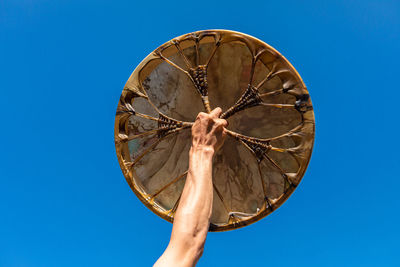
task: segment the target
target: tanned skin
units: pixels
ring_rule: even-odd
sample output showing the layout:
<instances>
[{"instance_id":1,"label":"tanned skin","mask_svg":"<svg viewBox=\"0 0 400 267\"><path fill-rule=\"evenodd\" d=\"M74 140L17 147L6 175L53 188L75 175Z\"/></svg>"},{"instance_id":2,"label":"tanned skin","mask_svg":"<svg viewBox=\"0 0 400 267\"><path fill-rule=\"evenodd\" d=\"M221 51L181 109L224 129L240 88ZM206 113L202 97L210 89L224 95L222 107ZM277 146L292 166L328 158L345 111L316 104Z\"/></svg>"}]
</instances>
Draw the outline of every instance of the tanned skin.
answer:
<instances>
[{"instance_id":1,"label":"tanned skin","mask_svg":"<svg viewBox=\"0 0 400 267\"><path fill-rule=\"evenodd\" d=\"M165 251L155 264L156 267L173 266L179 267L194 266L202 255L209 226L212 212L213 196L212 169L212 159L216 151L222 146L226 136L225 128L227 125L227 121L219 118L222 112L221 108L215 108L209 115L203 112L199 113L192 128L192 145L189 154L189 167L186 181L174 219L170 243Z\"/></svg>"}]
</instances>

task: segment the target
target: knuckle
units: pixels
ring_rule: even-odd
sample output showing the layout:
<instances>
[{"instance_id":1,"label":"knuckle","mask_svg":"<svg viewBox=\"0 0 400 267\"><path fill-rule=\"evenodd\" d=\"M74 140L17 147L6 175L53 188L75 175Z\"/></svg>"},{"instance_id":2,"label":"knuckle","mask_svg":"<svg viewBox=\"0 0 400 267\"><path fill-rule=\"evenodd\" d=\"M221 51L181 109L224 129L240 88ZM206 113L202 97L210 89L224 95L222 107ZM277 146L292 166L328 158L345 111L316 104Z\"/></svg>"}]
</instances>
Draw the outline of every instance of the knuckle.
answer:
<instances>
[{"instance_id":1,"label":"knuckle","mask_svg":"<svg viewBox=\"0 0 400 267\"><path fill-rule=\"evenodd\" d=\"M197 118L202 119L206 118L207 116L207 114L203 112L200 112L197 117Z\"/></svg>"},{"instance_id":2,"label":"knuckle","mask_svg":"<svg viewBox=\"0 0 400 267\"><path fill-rule=\"evenodd\" d=\"M219 121L215 120L214 121L214 127L216 128L222 125L221 124Z\"/></svg>"},{"instance_id":3,"label":"knuckle","mask_svg":"<svg viewBox=\"0 0 400 267\"><path fill-rule=\"evenodd\" d=\"M225 126L227 125L227 121L223 119L215 119L214 121L217 127L218 126Z\"/></svg>"}]
</instances>

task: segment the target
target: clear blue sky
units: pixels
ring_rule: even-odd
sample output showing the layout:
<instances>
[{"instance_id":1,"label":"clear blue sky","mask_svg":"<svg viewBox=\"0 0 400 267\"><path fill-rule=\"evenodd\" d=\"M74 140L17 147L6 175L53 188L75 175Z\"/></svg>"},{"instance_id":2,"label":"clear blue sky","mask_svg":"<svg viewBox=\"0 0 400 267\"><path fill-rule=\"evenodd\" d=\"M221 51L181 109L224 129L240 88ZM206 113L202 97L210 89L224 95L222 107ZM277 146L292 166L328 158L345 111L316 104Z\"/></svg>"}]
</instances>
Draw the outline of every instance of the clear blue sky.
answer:
<instances>
[{"instance_id":1,"label":"clear blue sky","mask_svg":"<svg viewBox=\"0 0 400 267\"><path fill-rule=\"evenodd\" d=\"M399 56L400 44L400 1L261 1L188 1L182 2L154 1L107 1L1 0L0 5L0 151L0 266L151 266L168 243L171 225L150 212L134 195L124 179L115 154L113 135L114 113L122 88L136 65L149 53L161 44L176 36L197 30L219 28L244 32L267 42L288 58L300 73L309 89L314 105L316 120L316 137L313 155L307 172L300 186L280 209L258 223L235 231L209 234L201 266L400 266L399 244L400 234L399 196L400 180L399 132L400 114Z\"/></svg>"}]
</instances>

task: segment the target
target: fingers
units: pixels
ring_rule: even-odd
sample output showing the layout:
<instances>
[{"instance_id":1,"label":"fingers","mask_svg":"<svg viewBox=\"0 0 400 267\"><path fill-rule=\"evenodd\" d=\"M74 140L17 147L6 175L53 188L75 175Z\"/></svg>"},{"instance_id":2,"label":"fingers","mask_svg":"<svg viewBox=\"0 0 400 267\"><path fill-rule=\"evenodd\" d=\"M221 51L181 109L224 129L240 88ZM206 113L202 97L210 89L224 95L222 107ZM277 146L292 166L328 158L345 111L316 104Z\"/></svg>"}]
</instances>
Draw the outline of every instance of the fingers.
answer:
<instances>
[{"instance_id":1,"label":"fingers","mask_svg":"<svg viewBox=\"0 0 400 267\"><path fill-rule=\"evenodd\" d=\"M208 117L209 115L209 114L202 112L200 112L197 116L196 120L197 119L198 119L202 120Z\"/></svg>"},{"instance_id":2,"label":"fingers","mask_svg":"<svg viewBox=\"0 0 400 267\"><path fill-rule=\"evenodd\" d=\"M220 119L219 117L223 111L219 107L213 110L212 110L210 114L209 114L202 112L199 113L196 119L196 126L206 131L206 132L210 132L212 128L213 130L221 128L225 128L228 126L228 122L224 119Z\"/></svg>"},{"instance_id":3,"label":"fingers","mask_svg":"<svg viewBox=\"0 0 400 267\"><path fill-rule=\"evenodd\" d=\"M220 114L221 116L222 110L220 107L219 107L215 108L215 109L211 111L209 115L213 118L219 118Z\"/></svg>"},{"instance_id":4,"label":"fingers","mask_svg":"<svg viewBox=\"0 0 400 267\"><path fill-rule=\"evenodd\" d=\"M216 134L218 132L225 132L225 130L224 130L227 125L228 124L226 120L222 119L213 119L214 123L212 127L211 133L214 134Z\"/></svg>"},{"instance_id":5,"label":"fingers","mask_svg":"<svg viewBox=\"0 0 400 267\"><path fill-rule=\"evenodd\" d=\"M208 113L200 112L197 117L192 127L192 145L195 146L201 145L206 146L211 146L217 151L223 145L225 138L227 134L225 129L228 125L228 122L224 119L219 118L222 112L221 108L217 108Z\"/></svg>"},{"instance_id":6,"label":"fingers","mask_svg":"<svg viewBox=\"0 0 400 267\"><path fill-rule=\"evenodd\" d=\"M218 126L226 127L228 126L228 122L224 119L214 119L215 124Z\"/></svg>"}]
</instances>

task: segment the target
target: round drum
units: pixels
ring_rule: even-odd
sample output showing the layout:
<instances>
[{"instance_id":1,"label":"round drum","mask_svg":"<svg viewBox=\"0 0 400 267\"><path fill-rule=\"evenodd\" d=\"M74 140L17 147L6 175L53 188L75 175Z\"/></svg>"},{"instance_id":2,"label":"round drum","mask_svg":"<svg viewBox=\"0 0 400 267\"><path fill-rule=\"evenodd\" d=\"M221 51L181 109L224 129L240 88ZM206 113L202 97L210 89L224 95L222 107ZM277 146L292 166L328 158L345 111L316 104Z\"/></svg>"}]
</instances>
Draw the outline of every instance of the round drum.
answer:
<instances>
[{"instance_id":1,"label":"round drum","mask_svg":"<svg viewBox=\"0 0 400 267\"><path fill-rule=\"evenodd\" d=\"M299 184L305 172L311 156L315 132L314 116L310 96L300 76L294 68L282 55L269 45L251 36L237 32L222 30L206 30L188 34L175 38L159 47L142 61L129 78L124 88L118 105L115 122L115 140L117 156L124 175L132 190L147 207L162 218L172 222L185 182L188 166L188 158L191 141L191 127L199 111L207 112L216 107L221 107L223 111L221 117L229 120L228 135L223 146L214 156L213 167L214 200L210 231L224 231L244 226L261 219L277 209L291 194Z\"/></svg>"}]
</instances>

